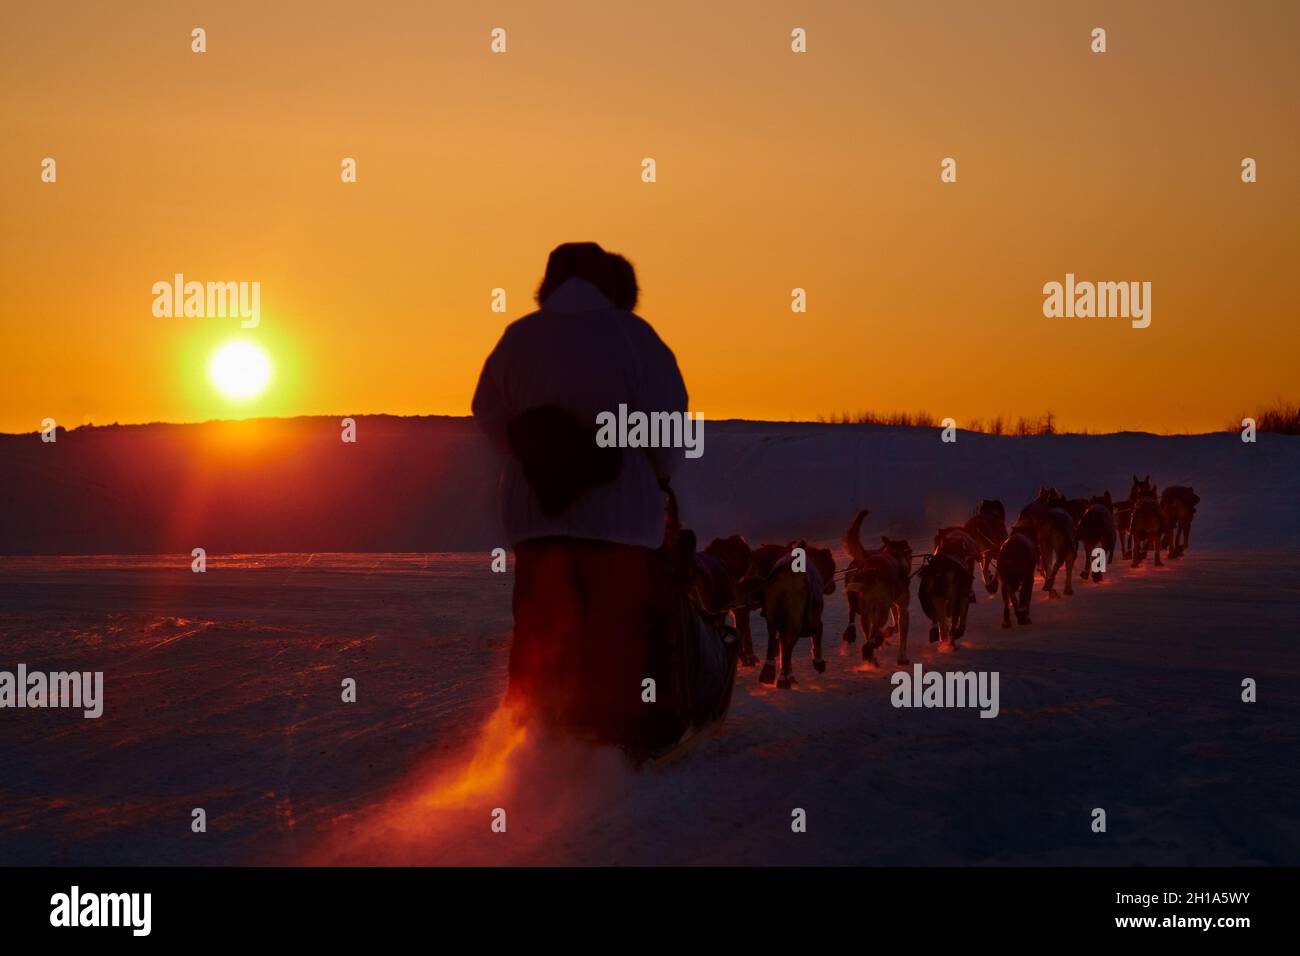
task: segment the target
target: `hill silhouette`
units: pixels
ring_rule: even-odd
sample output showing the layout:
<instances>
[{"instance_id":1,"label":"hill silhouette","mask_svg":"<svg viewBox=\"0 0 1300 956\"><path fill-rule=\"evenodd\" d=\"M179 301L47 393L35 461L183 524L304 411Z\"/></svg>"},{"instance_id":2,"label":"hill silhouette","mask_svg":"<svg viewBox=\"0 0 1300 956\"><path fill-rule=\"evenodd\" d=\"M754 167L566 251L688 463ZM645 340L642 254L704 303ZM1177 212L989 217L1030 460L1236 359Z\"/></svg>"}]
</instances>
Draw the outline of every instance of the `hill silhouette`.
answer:
<instances>
[{"instance_id":1,"label":"hill silhouette","mask_svg":"<svg viewBox=\"0 0 1300 956\"><path fill-rule=\"evenodd\" d=\"M339 416L76 428L45 444L37 434L0 435L0 554L78 554L187 553L199 546L211 553L355 551L377 552L482 550L504 545L495 506L498 461L469 418L357 416L356 443L343 443ZM1158 484L1192 484L1203 499L1194 534L1198 543L1217 546L1288 547L1300 537L1300 509L1295 508L1292 476L1300 470L1300 440L1261 432L1258 444L1245 444L1233 432L1179 437L1144 434L995 436L962 431L956 444L943 444L937 428L710 420L702 459L685 461L674 479L686 521L704 539L740 531L753 541L804 538L836 541L857 508L871 508L866 534L888 531L912 536L914 547L927 546L936 528L963 520L981 497L1002 497L1013 515L1041 484L1053 484L1072 496L1109 490L1123 498L1133 473L1151 474Z\"/></svg>"},{"instance_id":2,"label":"hill silhouette","mask_svg":"<svg viewBox=\"0 0 1300 956\"><path fill-rule=\"evenodd\" d=\"M407 417L359 416L356 443L342 442L341 416L128 426L85 427L59 433L56 443L43 443L38 435L0 436L0 552L12 554L187 553L196 546L214 552L463 550L484 544L480 527L492 512L495 466L468 418Z\"/></svg>"}]
</instances>

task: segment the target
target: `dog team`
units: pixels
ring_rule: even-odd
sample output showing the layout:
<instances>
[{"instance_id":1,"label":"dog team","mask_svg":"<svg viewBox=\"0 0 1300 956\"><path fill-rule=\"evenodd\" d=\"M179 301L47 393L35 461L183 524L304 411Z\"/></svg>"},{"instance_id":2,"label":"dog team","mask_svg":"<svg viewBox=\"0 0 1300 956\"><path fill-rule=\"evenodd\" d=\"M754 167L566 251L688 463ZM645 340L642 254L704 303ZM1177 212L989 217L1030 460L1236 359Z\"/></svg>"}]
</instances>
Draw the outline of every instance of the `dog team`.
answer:
<instances>
[{"instance_id":1,"label":"dog team","mask_svg":"<svg viewBox=\"0 0 1300 956\"><path fill-rule=\"evenodd\" d=\"M1161 551L1170 559L1180 558L1187 549L1199 498L1190 486L1169 486L1160 494L1148 476L1140 480L1134 475L1128 499L1115 502L1110 492L1088 498L1067 498L1054 487L1043 486L1008 529L1003 502L985 498L965 524L939 529L929 554L915 556L908 541L882 536L879 548L867 550L859 534L868 510L858 511L845 533L842 543L851 563L837 572L831 550L801 540L752 548L740 534L714 540L692 559L690 597L698 612L719 627L734 628L740 641L739 661L747 667L757 664L750 627L750 613L756 609L766 622L769 642L759 681L785 689L796 683L792 667L793 648L801 637L811 638L813 669L824 673L823 612L825 597L834 593L836 576L842 576L850 618L842 639L853 644L861 627L863 660L876 664L876 653L891 633L898 636L898 665L907 666L912 579L918 579L916 598L930 623L929 640L951 646L964 635L977 574L990 596L1002 590L1003 628L1030 624L1030 605L1037 576L1049 598L1058 598L1057 577L1064 570L1064 595L1072 595L1075 564L1082 549L1081 579L1101 582L1117 550L1136 568L1153 552L1155 565L1162 565Z\"/></svg>"}]
</instances>

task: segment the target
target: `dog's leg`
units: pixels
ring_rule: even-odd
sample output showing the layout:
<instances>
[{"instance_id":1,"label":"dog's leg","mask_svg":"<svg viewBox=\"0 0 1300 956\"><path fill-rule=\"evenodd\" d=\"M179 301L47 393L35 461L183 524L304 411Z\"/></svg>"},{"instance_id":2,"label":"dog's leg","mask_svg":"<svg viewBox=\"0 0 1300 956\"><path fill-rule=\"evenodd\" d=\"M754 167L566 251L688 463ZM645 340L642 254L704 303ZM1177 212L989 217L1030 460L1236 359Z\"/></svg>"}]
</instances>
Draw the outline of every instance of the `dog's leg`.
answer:
<instances>
[{"instance_id":1,"label":"dog's leg","mask_svg":"<svg viewBox=\"0 0 1300 956\"><path fill-rule=\"evenodd\" d=\"M769 618L766 622L768 634L768 640L766 658L760 676L760 682L769 685L776 683L776 664L775 659L778 647L778 636L777 627Z\"/></svg>"},{"instance_id":2,"label":"dog's leg","mask_svg":"<svg viewBox=\"0 0 1300 956\"><path fill-rule=\"evenodd\" d=\"M860 616L864 637L862 652L863 661L877 664L875 650L883 644L882 629L884 624L888 617L888 608L882 608L873 602L862 606Z\"/></svg>"},{"instance_id":3,"label":"dog's leg","mask_svg":"<svg viewBox=\"0 0 1300 956\"><path fill-rule=\"evenodd\" d=\"M956 612L954 618L953 636L955 640L964 636L966 628L970 602L959 597L956 603Z\"/></svg>"},{"instance_id":4,"label":"dog's leg","mask_svg":"<svg viewBox=\"0 0 1300 956\"><path fill-rule=\"evenodd\" d=\"M1031 624L1030 615L1030 608L1034 588L1031 574L1021 586L1019 606L1017 610L1017 619L1019 624L1026 625Z\"/></svg>"},{"instance_id":5,"label":"dog's leg","mask_svg":"<svg viewBox=\"0 0 1300 956\"><path fill-rule=\"evenodd\" d=\"M737 631L741 642L739 658L742 664L747 667L752 667L759 661L754 651L750 621L750 610L746 605L733 610Z\"/></svg>"},{"instance_id":6,"label":"dog's leg","mask_svg":"<svg viewBox=\"0 0 1300 956\"><path fill-rule=\"evenodd\" d=\"M931 630L932 640L936 633L940 644L951 646L952 641L951 634L950 621L952 610L952 601L948 596L933 598L934 604L935 618Z\"/></svg>"},{"instance_id":7,"label":"dog's leg","mask_svg":"<svg viewBox=\"0 0 1300 956\"><path fill-rule=\"evenodd\" d=\"M1044 592L1048 593L1049 597L1055 598L1060 596L1055 589L1055 581L1057 572L1060 567L1062 562L1061 558L1057 555L1054 546L1050 551L1050 573L1046 574L1042 589Z\"/></svg>"},{"instance_id":8,"label":"dog's leg","mask_svg":"<svg viewBox=\"0 0 1300 956\"><path fill-rule=\"evenodd\" d=\"M776 687L783 689L788 689L796 683L792 673L793 650L798 638L797 626L787 621L780 635L781 668Z\"/></svg>"},{"instance_id":9,"label":"dog's leg","mask_svg":"<svg viewBox=\"0 0 1300 956\"><path fill-rule=\"evenodd\" d=\"M1002 628L1011 628L1011 608L1013 601L1013 589L1008 582L1002 581L1003 619Z\"/></svg>"},{"instance_id":10,"label":"dog's leg","mask_svg":"<svg viewBox=\"0 0 1300 956\"><path fill-rule=\"evenodd\" d=\"M1065 583L1064 594L1068 596L1074 593L1072 586L1073 571L1076 558L1076 553L1073 551L1069 551L1066 556L1066 579Z\"/></svg>"}]
</instances>

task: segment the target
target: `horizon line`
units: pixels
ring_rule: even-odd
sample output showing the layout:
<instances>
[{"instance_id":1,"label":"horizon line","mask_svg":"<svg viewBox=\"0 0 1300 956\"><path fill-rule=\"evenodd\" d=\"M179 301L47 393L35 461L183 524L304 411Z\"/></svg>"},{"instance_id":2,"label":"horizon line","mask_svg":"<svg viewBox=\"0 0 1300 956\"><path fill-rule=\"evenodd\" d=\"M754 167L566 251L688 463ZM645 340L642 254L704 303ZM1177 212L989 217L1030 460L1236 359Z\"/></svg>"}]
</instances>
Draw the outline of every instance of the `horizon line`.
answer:
<instances>
[{"instance_id":1,"label":"horizon line","mask_svg":"<svg viewBox=\"0 0 1300 956\"><path fill-rule=\"evenodd\" d=\"M384 418L419 420L442 419L471 422L472 414L416 413L369 412L336 414L321 413L284 416L263 415L240 418L212 418L187 421L170 421L156 420L137 422L84 423L70 427L55 424L56 429L68 434L87 430L116 428L189 427L209 425L265 422L290 422L307 419ZM958 424L955 430L989 438L1078 437L1103 437L1136 434L1157 437L1196 437L1233 433L1237 430L1226 426L1215 430L1178 432L1135 428L1110 431L1078 431L1063 427L1054 430L1019 434L1013 432L993 433ZM827 419L776 419L728 417L704 419L719 424L785 425L808 425L832 428L869 428L942 429L942 424L889 421L834 421ZM0 438L20 438L40 435L43 429L37 428L29 432L0 432ZM974 424L982 424L984 420L976 420Z\"/></svg>"}]
</instances>

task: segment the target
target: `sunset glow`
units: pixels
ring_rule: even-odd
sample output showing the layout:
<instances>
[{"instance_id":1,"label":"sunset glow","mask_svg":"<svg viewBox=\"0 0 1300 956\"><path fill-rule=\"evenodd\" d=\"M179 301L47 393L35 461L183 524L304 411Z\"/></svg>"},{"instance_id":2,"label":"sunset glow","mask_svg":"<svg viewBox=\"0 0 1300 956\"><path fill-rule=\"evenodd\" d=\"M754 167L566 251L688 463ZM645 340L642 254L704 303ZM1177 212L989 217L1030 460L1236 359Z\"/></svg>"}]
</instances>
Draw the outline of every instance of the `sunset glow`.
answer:
<instances>
[{"instance_id":1,"label":"sunset glow","mask_svg":"<svg viewBox=\"0 0 1300 956\"><path fill-rule=\"evenodd\" d=\"M1289 275L1300 186L1286 159L1300 152L1300 124L1294 123L1296 4L1244 4L1229 17L1203 5L1162 2L1105 5L1111 52L1089 52L1093 13L1068 4L668 4L650 20L635 5L499 3L491 11L400 2L374 10L364 30L350 14L301 3L213 8L208 53L190 52L191 11L157 5L150 30L126 24L111 6L19 5L0 36L0 122L8 132L0 172L11 253L2 257L0 431L33 431L47 415L61 424L200 421L238 411L181 360L194 340L205 357L240 328L241 317L154 316L155 282L260 282L261 325L246 332L271 349L276 378L250 415L465 414L482 362L508 322L529 311L548 251L560 241L592 239L631 258L643 283L641 311L678 355L694 410L709 418L809 419L851 411L923 411L962 422L1055 413L1062 429L1215 430L1294 391L1290 339L1300 301ZM1082 279L1150 282L1154 311L1149 329L1122 319L1043 317L1044 283ZM499 21L510 26L510 52L493 56L487 31ZM789 52L794 11L810 39L806 56ZM44 156L58 160L57 183L40 181ZM791 313L791 289L806 289L807 313ZM1258 161L1258 182L1241 182L1243 157ZM940 182L943 157L957 160L957 180ZM644 157L658 161L657 182L641 182ZM356 160L356 182L340 180L343 159ZM491 310L495 288L507 293L505 311Z\"/></svg>"}]
</instances>

